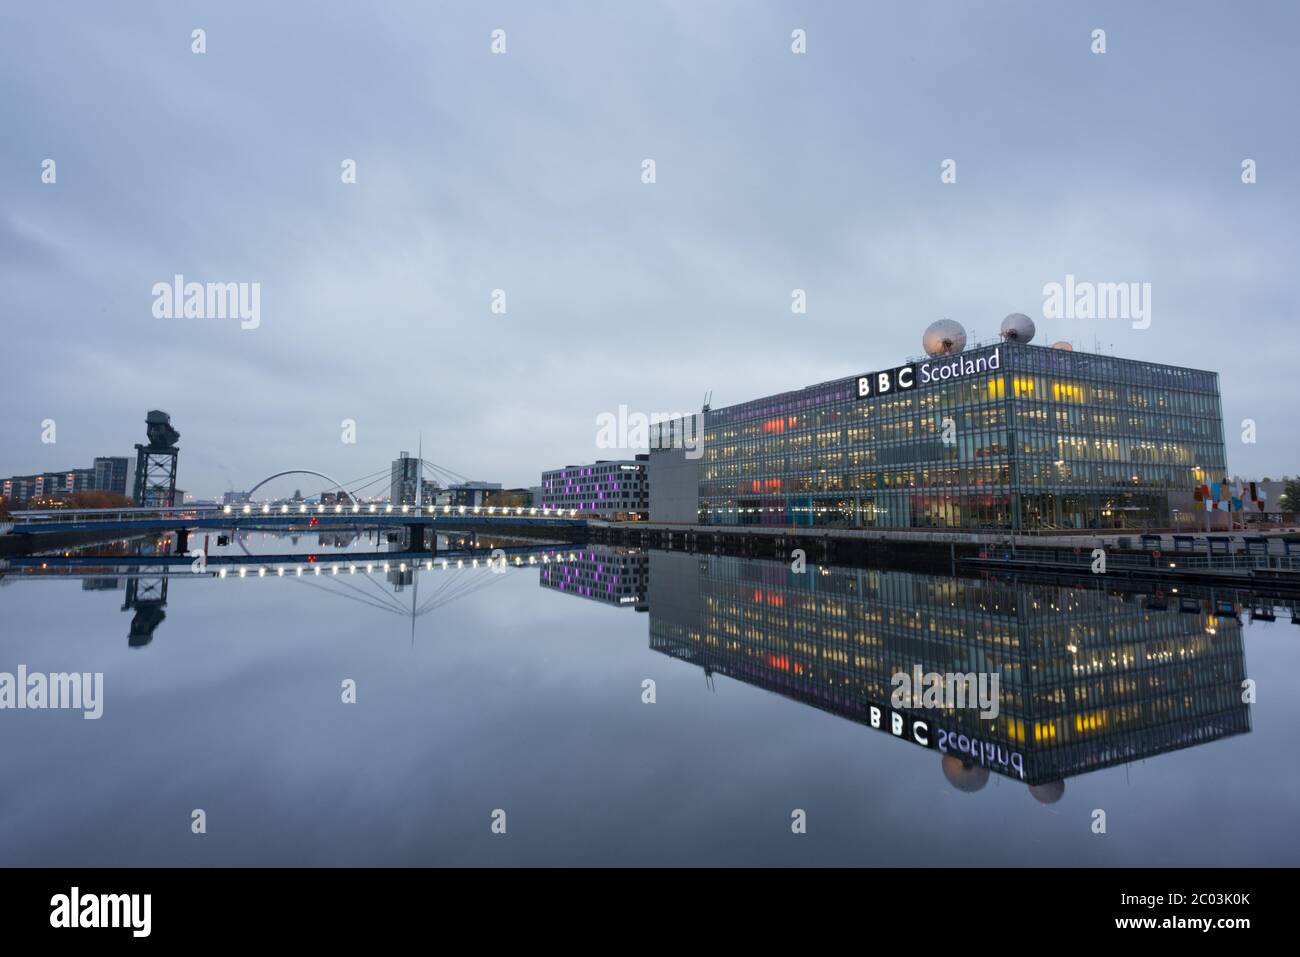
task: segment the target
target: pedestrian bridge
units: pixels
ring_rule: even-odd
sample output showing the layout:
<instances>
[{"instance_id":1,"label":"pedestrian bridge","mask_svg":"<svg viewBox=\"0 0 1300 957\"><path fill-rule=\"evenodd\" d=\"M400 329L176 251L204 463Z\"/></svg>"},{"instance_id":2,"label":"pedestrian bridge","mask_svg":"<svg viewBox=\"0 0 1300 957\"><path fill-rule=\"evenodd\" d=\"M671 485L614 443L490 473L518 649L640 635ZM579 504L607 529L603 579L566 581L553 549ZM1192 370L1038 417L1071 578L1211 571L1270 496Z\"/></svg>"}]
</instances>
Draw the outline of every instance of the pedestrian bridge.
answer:
<instances>
[{"instance_id":1,"label":"pedestrian bridge","mask_svg":"<svg viewBox=\"0 0 1300 957\"><path fill-rule=\"evenodd\" d=\"M56 510L13 513L9 534L24 535L102 533L110 537L202 529L235 530L408 529L413 533L413 548L422 548L426 532L509 530L521 535L563 531L568 535L596 524L572 510L530 507L483 506L283 503L170 508L132 508L117 510Z\"/></svg>"}]
</instances>

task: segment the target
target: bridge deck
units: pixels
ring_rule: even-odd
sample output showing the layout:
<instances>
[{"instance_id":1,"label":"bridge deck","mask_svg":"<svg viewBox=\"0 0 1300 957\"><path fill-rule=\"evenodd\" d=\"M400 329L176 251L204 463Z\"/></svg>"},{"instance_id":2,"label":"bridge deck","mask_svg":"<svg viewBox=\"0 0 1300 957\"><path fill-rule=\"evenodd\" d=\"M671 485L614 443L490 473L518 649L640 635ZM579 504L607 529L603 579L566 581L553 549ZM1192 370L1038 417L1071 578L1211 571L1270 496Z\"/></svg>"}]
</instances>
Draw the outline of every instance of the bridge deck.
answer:
<instances>
[{"instance_id":1,"label":"bridge deck","mask_svg":"<svg viewBox=\"0 0 1300 957\"><path fill-rule=\"evenodd\" d=\"M400 528L415 526L456 531L468 531L491 528L578 529L589 527L590 520L552 510L444 506L375 507L291 508L285 506L244 509L175 509L167 510L131 509L104 515L52 512L15 514L11 534L117 532L136 534L184 529L241 529L294 530Z\"/></svg>"}]
</instances>

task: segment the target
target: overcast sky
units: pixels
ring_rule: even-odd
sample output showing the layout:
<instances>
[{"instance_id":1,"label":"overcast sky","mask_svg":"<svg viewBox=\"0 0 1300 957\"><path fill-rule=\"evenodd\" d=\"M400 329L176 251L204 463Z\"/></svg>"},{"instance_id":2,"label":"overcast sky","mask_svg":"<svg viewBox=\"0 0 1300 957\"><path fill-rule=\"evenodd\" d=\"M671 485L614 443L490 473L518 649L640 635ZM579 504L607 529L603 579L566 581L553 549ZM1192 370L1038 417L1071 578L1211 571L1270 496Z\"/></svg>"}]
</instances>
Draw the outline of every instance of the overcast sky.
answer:
<instances>
[{"instance_id":1,"label":"overcast sky","mask_svg":"<svg viewBox=\"0 0 1300 957\"><path fill-rule=\"evenodd\" d=\"M131 454L149 408L168 410L182 434L179 486L207 498L289 467L316 468L345 481L382 468L422 432L425 457L473 478L532 486L543 468L619 455L596 448L596 415L623 405L646 413L696 410L709 389L717 406L897 364L916 353L926 324L950 316L983 340L1014 310L1036 318L1040 340L1220 371L1230 469L1257 477L1300 471L1295 385L1299 125L1295 4L1052 4L620 2L200 3L4 4L0 9L0 279L4 327L0 475L88 465L94 455ZM1152 283L1150 328L1121 320L1043 319L1043 284L1078 279ZM153 286L178 274L193 282L260 282L260 323L153 317ZM315 479L285 479L275 490L317 492ZM794 288L807 290L808 313L791 313ZM1256 420L1258 443L1241 442L1242 419ZM1256 160L1258 183L1242 184L1242 160ZM57 422L57 443L40 442L44 419ZM357 443L342 442L342 420L356 420ZM806 54L791 52L794 29L806 30ZM940 182L944 160L956 160L956 183ZM656 183L642 183L642 160L655 160ZM341 182L345 159L356 160L356 184ZM1106 53L1092 53L1094 29L1105 29ZM505 290L506 313L491 312L494 289ZM191 52L196 28L206 30L206 53ZM56 182L42 183L43 160L55 160ZM495 29L505 30L506 53L492 53Z\"/></svg>"}]
</instances>

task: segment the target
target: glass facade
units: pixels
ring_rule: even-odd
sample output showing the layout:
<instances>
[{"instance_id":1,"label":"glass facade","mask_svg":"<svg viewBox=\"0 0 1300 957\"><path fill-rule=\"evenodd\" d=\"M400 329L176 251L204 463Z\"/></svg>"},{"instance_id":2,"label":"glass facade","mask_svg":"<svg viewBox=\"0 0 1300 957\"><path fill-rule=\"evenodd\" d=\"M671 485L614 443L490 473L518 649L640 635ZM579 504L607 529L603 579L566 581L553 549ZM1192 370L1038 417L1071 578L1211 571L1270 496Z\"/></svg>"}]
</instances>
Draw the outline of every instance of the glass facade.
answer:
<instances>
[{"instance_id":1,"label":"glass facade","mask_svg":"<svg viewBox=\"0 0 1300 957\"><path fill-rule=\"evenodd\" d=\"M1234 616L1217 614L1210 600L1196 601L1194 609L1163 607L1146 598L1051 584L998 582L895 571L817 567L796 574L786 562L651 551L649 558L650 647L654 650L879 729L944 754L943 772L960 788L990 771L1035 785L1250 731L1250 710L1240 694L1246 668L1241 624ZM1000 680L997 715L983 720L976 708L893 708L894 676L919 667L927 673L996 673Z\"/></svg>"},{"instance_id":2,"label":"glass facade","mask_svg":"<svg viewBox=\"0 0 1300 957\"><path fill-rule=\"evenodd\" d=\"M1179 510L1193 520L1193 488L1227 473L1218 373L1003 341L952 357L918 361L890 372L838 380L705 413L703 455L699 477L699 522L706 524L817 525L874 528L1053 529L1175 527ZM661 447L671 446L670 428L656 439Z\"/></svg>"}]
</instances>

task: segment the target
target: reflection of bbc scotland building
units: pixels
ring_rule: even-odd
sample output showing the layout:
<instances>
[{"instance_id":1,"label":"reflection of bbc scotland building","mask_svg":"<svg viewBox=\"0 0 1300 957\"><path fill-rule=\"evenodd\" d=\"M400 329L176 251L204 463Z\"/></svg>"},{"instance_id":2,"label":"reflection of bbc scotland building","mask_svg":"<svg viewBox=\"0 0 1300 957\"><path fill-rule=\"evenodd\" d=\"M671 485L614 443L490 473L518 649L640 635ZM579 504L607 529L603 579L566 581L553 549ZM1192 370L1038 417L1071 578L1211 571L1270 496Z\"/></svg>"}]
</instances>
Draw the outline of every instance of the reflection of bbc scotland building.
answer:
<instances>
[{"instance_id":1,"label":"reflection of bbc scotland building","mask_svg":"<svg viewBox=\"0 0 1300 957\"><path fill-rule=\"evenodd\" d=\"M672 422L651 435L651 520L687 523L1023 529L1157 527L1196 522L1194 488L1222 476L1227 469L1217 373L1072 351L1064 342L1050 348L1027 344L1033 329L1027 317L1012 316L1010 334L997 343L963 352L965 335L955 323L934 324L949 335L935 344L933 326L926 343L930 358L703 413L703 456L693 461L678 447Z\"/></svg>"},{"instance_id":2,"label":"reflection of bbc scotland building","mask_svg":"<svg viewBox=\"0 0 1300 957\"><path fill-rule=\"evenodd\" d=\"M1246 670L1240 622L1198 607L1193 614L1099 591L1033 584L1001 583L893 571L819 568L795 574L787 563L652 551L649 564L650 645L653 650L850 719L912 744L941 752L943 774L960 790L978 790L993 772L1026 783L1041 801L1058 800L1068 777L1250 731L1249 707L1240 700ZM892 708L893 676L920 667L924 672L999 675L998 714L982 721L976 708Z\"/></svg>"}]
</instances>

